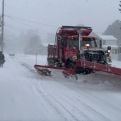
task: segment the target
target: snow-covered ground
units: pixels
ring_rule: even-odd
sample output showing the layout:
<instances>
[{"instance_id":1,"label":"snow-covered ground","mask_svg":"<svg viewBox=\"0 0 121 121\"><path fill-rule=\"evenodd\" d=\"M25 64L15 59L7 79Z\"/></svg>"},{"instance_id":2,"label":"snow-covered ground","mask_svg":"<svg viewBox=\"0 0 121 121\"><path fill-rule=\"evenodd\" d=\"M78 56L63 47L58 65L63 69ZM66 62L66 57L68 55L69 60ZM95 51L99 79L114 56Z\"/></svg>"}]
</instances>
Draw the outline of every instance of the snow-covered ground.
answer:
<instances>
[{"instance_id":1,"label":"snow-covered ground","mask_svg":"<svg viewBox=\"0 0 121 121\"><path fill-rule=\"evenodd\" d=\"M47 64L46 60L46 56L38 56L36 59L36 56L24 55L17 55L12 57L6 56L6 62L3 68L0 68L0 121L121 121L121 77L107 74L103 73L96 73L88 75L78 75L80 79L76 80L73 78L65 79L60 71L55 71L52 73L52 77L45 77L41 76L35 71L33 67L35 63L40 64Z\"/></svg>"},{"instance_id":2,"label":"snow-covered ground","mask_svg":"<svg viewBox=\"0 0 121 121\"><path fill-rule=\"evenodd\" d=\"M113 68L114 67L121 68L121 61L113 60L112 63Z\"/></svg>"}]
</instances>

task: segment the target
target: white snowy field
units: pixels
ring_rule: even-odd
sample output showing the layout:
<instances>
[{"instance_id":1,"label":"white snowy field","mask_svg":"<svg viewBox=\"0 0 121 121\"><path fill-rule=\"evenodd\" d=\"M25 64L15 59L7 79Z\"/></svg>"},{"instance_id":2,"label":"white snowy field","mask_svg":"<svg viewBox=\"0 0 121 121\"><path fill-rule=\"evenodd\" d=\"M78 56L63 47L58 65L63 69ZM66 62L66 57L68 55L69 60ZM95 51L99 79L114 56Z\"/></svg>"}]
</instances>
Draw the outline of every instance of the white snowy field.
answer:
<instances>
[{"instance_id":1,"label":"white snowy field","mask_svg":"<svg viewBox=\"0 0 121 121\"><path fill-rule=\"evenodd\" d=\"M113 68L114 67L121 68L121 61L113 60L112 63Z\"/></svg>"},{"instance_id":2,"label":"white snowy field","mask_svg":"<svg viewBox=\"0 0 121 121\"><path fill-rule=\"evenodd\" d=\"M0 121L121 121L121 77L107 74L103 73L95 73L88 75L78 75L80 79L76 80L73 78L65 79L60 71L53 71L52 77L47 77L41 76L35 71L33 67L36 62L36 57L28 55L18 55L11 57L6 55L6 62L2 69L0 67ZM46 56L38 56L37 61L38 64L46 64Z\"/></svg>"}]
</instances>

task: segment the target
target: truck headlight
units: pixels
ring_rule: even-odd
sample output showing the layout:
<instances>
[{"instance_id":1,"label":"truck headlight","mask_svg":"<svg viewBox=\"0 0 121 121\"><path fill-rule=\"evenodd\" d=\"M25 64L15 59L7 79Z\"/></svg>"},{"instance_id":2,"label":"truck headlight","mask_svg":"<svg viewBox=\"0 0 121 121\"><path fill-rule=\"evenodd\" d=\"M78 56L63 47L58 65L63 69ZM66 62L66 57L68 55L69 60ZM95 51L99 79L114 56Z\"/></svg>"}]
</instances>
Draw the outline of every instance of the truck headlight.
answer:
<instances>
[{"instance_id":1,"label":"truck headlight","mask_svg":"<svg viewBox=\"0 0 121 121\"><path fill-rule=\"evenodd\" d=\"M77 60L77 56L76 55L72 57L73 60Z\"/></svg>"},{"instance_id":2,"label":"truck headlight","mask_svg":"<svg viewBox=\"0 0 121 121\"><path fill-rule=\"evenodd\" d=\"M112 50L108 50L108 53L112 52L110 51Z\"/></svg>"},{"instance_id":3,"label":"truck headlight","mask_svg":"<svg viewBox=\"0 0 121 121\"><path fill-rule=\"evenodd\" d=\"M85 44L85 45L88 49L90 46L90 44Z\"/></svg>"}]
</instances>

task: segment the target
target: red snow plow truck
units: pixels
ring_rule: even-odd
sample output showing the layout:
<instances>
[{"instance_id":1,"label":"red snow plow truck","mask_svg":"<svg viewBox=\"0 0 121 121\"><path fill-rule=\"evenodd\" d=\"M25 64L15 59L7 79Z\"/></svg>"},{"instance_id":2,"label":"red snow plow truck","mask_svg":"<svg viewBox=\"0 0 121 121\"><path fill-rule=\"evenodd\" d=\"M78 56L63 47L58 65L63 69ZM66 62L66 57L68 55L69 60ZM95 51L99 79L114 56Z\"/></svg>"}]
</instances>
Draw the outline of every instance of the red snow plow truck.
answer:
<instances>
[{"instance_id":1,"label":"red snow plow truck","mask_svg":"<svg viewBox=\"0 0 121 121\"><path fill-rule=\"evenodd\" d=\"M44 69L45 71L49 69L61 69L64 71L62 72L67 72L72 74L81 73L88 74L95 71L99 71L106 72L114 74L121 75L121 70L120 68L112 67L111 64L109 64L111 61L111 47L109 46L108 45L107 50L102 49L101 44L102 43L99 44L100 46L101 47L97 46L97 42L95 37L89 35L92 32L92 28L91 27L81 26L62 26L56 31L55 44L53 45L48 45L48 58L47 56L48 65L36 65L34 66L38 72ZM49 73L50 75L50 70Z\"/></svg>"}]
</instances>

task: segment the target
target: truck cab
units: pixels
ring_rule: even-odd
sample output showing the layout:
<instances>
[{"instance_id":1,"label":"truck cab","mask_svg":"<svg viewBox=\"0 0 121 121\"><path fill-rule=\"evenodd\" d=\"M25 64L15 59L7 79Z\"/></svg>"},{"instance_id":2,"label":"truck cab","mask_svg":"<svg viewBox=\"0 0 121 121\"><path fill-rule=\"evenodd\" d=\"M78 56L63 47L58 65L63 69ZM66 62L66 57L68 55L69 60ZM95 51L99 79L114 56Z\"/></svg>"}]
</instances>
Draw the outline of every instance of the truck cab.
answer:
<instances>
[{"instance_id":1,"label":"truck cab","mask_svg":"<svg viewBox=\"0 0 121 121\"><path fill-rule=\"evenodd\" d=\"M96 61L100 63L106 63L106 60L105 53L101 48L97 48L96 39L95 37L89 35L92 31L91 27L79 26L61 26L56 33L55 45L49 45L48 48L48 64L51 65L56 64L54 63L59 63L59 65L63 65L61 64L64 63L69 59L76 61L78 59L85 59L89 61Z\"/></svg>"}]
</instances>

